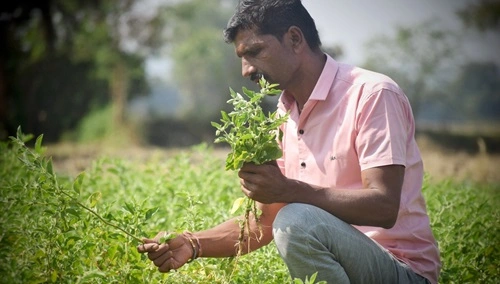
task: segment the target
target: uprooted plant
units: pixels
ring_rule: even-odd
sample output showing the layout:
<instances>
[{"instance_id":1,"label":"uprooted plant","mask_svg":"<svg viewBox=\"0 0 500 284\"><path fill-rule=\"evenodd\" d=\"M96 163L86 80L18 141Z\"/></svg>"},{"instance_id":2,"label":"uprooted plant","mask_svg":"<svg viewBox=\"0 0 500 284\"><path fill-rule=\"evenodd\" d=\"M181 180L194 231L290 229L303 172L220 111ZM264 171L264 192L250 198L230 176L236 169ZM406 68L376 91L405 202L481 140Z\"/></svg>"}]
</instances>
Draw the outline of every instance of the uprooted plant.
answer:
<instances>
[{"instance_id":1,"label":"uprooted plant","mask_svg":"<svg viewBox=\"0 0 500 284\"><path fill-rule=\"evenodd\" d=\"M224 142L229 144L230 150L226 160L226 170L237 170L241 168L243 164L249 162L257 164L261 164L278 159L283 155L278 143L279 126L287 120L289 115L279 116L277 111L265 114L260 104L265 96L274 96L281 93L281 90L277 89L278 84L271 84L262 77L259 82L261 88L259 92L256 92L243 87L243 92L244 96L230 89L231 99L227 102L233 105L234 109L230 114L221 110L221 123L211 122L216 129L216 138L215 143L220 143ZM244 218L240 223L240 230L237 256L242 254L245 235L250 236L250 214L253 214L259 229L258 241L262 239L262 230L259 219L260 215L256 206L255 201L247 197L241 197L234 201L231 213L235 212L244 204ZM250 246L250 240L247 245Z\"/></svg>"}]
</instances>

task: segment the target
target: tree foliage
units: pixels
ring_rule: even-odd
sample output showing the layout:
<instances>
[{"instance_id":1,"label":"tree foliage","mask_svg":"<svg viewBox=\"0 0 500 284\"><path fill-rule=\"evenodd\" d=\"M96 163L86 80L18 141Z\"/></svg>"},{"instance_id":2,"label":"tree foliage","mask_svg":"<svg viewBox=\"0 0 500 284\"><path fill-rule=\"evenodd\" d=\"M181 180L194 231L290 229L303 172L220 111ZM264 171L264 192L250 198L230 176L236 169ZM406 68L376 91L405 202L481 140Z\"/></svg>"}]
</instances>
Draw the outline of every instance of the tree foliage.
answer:
<instances>
[{"instance_id":1,"label":"tree foliage","mask_svg":"<svg viewBox=\"0 0 500 284\"><path fill-rule=\"evenodd\" d=\"M203 0L184 1L167 12L169 18L170 34L173 39L170 48L170 54L174 60L173 77L183 98L182 115L210 127L210 123L219 113L220 109L225 107L225 102L229 99L228 90L230 86L248 86L249 81L241 77L241 66L239 60L234 54L233 46L224 42L222 32L226 25L235 5L236 1L213 0L209 1Z\"/></svg>"},{"instance_id":2,"label":"tree foliage","mask_svg":"<svg viewBox=\"0 0 500 284\"><path fill-rule=\"evenodd\" d=\"M19 1L3 1L0 7L2 16L0 23L0 106L1 132L11 135L19 123L28 131L35 133L45 133L47 140L52 141L60 137L63 132L75 127L80 119L92 108L99 107L111 100L117 107L117 121L122 115L129 95L144 92L146 88L143 64L146 54L158 46L163 39L157 35L163 23L157 16L158 9L154 13L146 14L138 8L145 1L117 0L95 1L71 0L44 0L36 1L23 0Z\"/></svg>"},{"instance_id":3,"label":"tree foliage","mask_svg":"<svg viewBox=\"0 0 500 284\"><path fill-rule=\"evenodd\" d=\"M434 22L426 22L414 27L399 27L394 36L383 36L375 38L367 43L366 48L368 55L364 66L370 69L381 72L390 76L401 86L409 98L414 112L415 117L419 118L422 107L429 103L446 103L448 94L443 87L449 85L454 78L457 68L455 49L457 38L450 32L441 30Z\"/></svg>"},{"instance_id":4,"label":"tree foliage","mask_svg":"<svg viewBox=\"0 0 500 284\"><path fill-rule=\"evenodd\" d=\"M454 111L456 120L461 120L465 117L471 120L480 121L500 121L500 67L492 62L469 62L463 66L452 87L453 93L457 95L456 101L460 103Z\"/></svg>"},{"instance_id":5,"label":"tree foliage","mask_svg":"<svg viewBox=\"0 0 500 284\"><path fill-rule=\"evenodd\" d=\"M165 13L168 22L167 35L171 44L168 48L169 54L174 61L173 77L182 97L183 101L180 111L181 119L191 121L191 132L199 133L205 131L213 132L209 122L218 118L221 109L229 111L226 101L230 98L228 88L239 89L243 86L256 91L260 88L241 75L241 63L235 54L233 45L224 42L222 32L232 14L237 1L233 0L187 0L169 8ZM323 49L332 56L337 57L342 55L342 49L338 46L328 46ZM264 98L263 103L264 110L269 111L276 108L276 99Z\"/></svg>"},{"instance_id":6,"label":"tree foliage","mask_svg":"<svg viewBox=\"0 0 500 284\"><path fill-rule=\"evenodd\" d=\"M469 4L466 8L457 12L458 15L467 26L475 27L481 31L492 30L500 31L500 1L496 0L480 0Z\"/></svg>"}]
</instances>

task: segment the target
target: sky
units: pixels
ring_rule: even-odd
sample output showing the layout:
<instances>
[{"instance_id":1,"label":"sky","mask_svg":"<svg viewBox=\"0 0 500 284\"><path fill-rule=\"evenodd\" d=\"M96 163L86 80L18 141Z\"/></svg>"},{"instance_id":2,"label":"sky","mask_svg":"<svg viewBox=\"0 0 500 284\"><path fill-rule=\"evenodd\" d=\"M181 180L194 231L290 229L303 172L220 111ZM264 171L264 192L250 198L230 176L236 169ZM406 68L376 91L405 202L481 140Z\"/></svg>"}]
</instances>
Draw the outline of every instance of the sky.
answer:
<instances>
[{"instance_id":1,"label":"sky","mask_svg":"<svg viewBox=\"0 0 500 284\"><path fill-rule=\"evenodd\" d=\"M390 36L394 34L397 26L412 27L427 21L436 21L447 30L464 30L462 23L456 15L456 11L464 7L473 0L302 0L303 4L315 20L323 45L340 45L343 50L343 56L338 60L357 65L362 64L365 57L365 43L376 36L385 34ZM491 60L500 64L500 33L488 32L490 33L476 33L468 36L466 42L462 43L467 47L468 54L463 55L474 60L487 61ZM168 73L169 64L156 58L147 62L147 69L150 74L163 74Z\"/></svg>"},{"instance_id":2,"label":"sky","mask_svg":"<svg viewBox=\"0 0 500 284\"><path fill-rule=\"evenodd\" d=\"M361 64L364 58L364 44L371 39L381 34L393 35L397 26L411 27L427 21L436 21L446 29L456 30L460 31L464 29L460 20L456 15L456 11L464 7L473 0L302 0L303 4L315 20L323 45L340 45L343 49L344 55L340 60L354 64ZM486 34L476 34L467 37L467 44L469 52L468 57L480 60L493 60L500 63L500 35L490 32Z\"/></svg>"}]
</instances>

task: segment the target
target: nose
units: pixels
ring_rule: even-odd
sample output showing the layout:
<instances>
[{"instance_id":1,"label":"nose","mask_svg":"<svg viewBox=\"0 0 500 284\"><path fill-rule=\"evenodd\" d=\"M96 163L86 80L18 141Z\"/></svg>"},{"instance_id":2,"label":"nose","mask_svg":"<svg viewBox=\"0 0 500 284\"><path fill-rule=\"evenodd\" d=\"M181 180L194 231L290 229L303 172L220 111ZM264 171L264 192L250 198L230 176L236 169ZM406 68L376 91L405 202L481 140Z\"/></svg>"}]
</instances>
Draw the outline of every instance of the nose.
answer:
<instances>
[{"instance_id":1,"label":"nose","mask_svg":"<svg viewBox=\"0 0 500 284\"><path fill-rule=\"evenodd\" d=\"M257 69L246 60L247 59L242 58L242 76L245 77L250 77L253 73L257 72Z\"/></svg>"}]
</instances>

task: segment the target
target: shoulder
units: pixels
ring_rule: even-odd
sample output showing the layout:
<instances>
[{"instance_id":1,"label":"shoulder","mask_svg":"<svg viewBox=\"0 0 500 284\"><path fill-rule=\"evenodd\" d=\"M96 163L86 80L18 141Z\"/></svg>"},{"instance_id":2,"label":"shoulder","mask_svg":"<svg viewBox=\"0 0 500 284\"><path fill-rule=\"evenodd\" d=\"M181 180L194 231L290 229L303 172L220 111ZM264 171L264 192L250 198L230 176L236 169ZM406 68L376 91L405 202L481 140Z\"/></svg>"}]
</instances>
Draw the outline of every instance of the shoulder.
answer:
<instances>
[{"instance_id":1,"label":"shoulder","mask_svg":"<svg viewBox=\"0 0 500 284\"><path fill-rule=\"evenodd\" d=\"M346 84L351 85L352 88L361 91L364 95L368 96L372 94L380 92L382 90L388 90L399 94L403 93L401 89L395 81L388 76L384 74L369 70L356 66L343 63L339 63L339 67L338 72L336 77L337 83L342 84Z\"/></svg>"}]
</instances>

